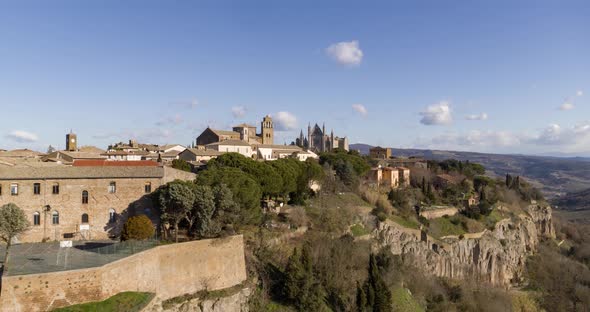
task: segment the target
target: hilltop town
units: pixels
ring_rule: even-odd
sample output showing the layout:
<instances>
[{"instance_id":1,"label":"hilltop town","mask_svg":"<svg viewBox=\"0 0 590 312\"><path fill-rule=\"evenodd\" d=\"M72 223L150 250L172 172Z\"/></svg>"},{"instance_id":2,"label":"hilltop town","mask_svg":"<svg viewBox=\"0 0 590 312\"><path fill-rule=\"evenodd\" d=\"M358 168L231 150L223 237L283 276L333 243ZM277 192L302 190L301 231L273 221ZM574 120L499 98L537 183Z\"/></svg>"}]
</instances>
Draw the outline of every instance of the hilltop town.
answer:
<instances>
[{"instance_id":1,"label":"hilltop town","mask_svg":"<svg viewBox=\"0 0 590 312\"><path fill-rule=\"evenodd\" d=\"M105 149L80 145L76 132L65 133L66 149L44 153L26 150L0 151L0 221L17 220L21 227L5 237L7 244L0 252L4 253L0 311L51 310L92 301L119 300L124 292L135 291L136 306L148 311L181 311L198 308L202 311L264 311L279 305L279 311L345 311L379 304L365 294L370 289L384 297L386 307L417 310L435 306L454 309L468 302L451 296L459 290L467 299L476 294L470 280L475 279L490 287L488 292L477 294L476 311L497 296L503 296L499 304L541 305L530 292L516 296L504 290L539 282L526 266L531 260L556 248L553 243L557 237L575 246L554 224L552 210L539 191L519 176L491 177L480 164L450 159L442 161L392 155L392 148L372 147L365 156L349 150L348 139L330 134L316 124L287 145L274 144L274 125L271 116L264 116L259 128L243 123L228 130L206 129L187 147L177 144L158 145L134 141L113 143ZM428 281L429 287L415 283L416 279ZM279 270L280 277L271 278L272 270Z\"/></svg>"}]
</instances>

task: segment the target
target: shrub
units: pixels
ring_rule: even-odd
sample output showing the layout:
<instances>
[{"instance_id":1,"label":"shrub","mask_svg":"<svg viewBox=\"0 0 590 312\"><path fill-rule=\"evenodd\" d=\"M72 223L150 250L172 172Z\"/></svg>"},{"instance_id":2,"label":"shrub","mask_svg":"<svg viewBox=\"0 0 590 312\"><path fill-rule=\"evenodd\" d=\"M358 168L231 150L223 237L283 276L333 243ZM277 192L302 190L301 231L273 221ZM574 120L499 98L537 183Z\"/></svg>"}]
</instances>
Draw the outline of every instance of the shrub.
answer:
<instances>
[{"instance_id":1,"label":"shrub","mask_svg":"<svg viewBox=\"0 0 590 312\"><path fill-rule=\"evenodd\" d=\"M125 222L121 236L121 240L145 240L151 238L154 234L154 227L151 221L146 215L140 215L131 217Z\"/></svg>"}]
</instances>

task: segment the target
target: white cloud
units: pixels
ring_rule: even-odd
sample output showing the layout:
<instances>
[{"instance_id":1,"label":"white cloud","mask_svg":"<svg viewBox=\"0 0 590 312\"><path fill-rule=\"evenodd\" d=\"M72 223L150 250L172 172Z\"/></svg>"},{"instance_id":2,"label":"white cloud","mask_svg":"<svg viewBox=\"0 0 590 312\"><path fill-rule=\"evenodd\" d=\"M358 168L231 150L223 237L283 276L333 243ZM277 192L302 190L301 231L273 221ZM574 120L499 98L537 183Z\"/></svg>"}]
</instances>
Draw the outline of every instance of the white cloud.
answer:
<instances>
[{"instance_id":1,"label":"white cloud","mask_svg":"<svg viewBox=\"0 0 590 312\"><path fill-rule=\"evenodd\" d=\"M325 50L327 54L337 62L344 65L354 66L355 65L360 65L363 57L363 52L359 46L359 42L355 40L348 42L342 42L336 43L331 45Z\"/></svg>"},{"instance_id":2,"label":"white cloud","mask_svg":"<svg viewBox=\"0 0 590 312\"><path fill-rule=\"evenodd\" d=\"M430 105L423 111L419 113L422 117L420 123L427 125L449 125L452 121L452 116L450 106L447 101L442 101L437 104Z\"/></svg>"},{"instance_id":3,"label":"white cloud","mask_svg":"<svg viewBox=\"0 0 590 312\"><path fill-rule=\"evenodd\" d=\"M480 120L487 120L488 118L488 117L487 113L482 113L480 114L474 114L466 116L466 120L473 120L471 121Z\"/></svg>"},{"instance_id":4,"label":"white cloud","mask_svg":"<svg viewBox=\"0 0 590 312\"><path fill-rule=\"evenodd\" d=\"M297 125L297 119L295 115L289 112L283 111L272 114L272 116L274 119L275 130L282 131L288 131L296 129Z\"/></svg>"},{"instance_id":5,"label":"white cloud","mask_svg":"<svg viewBox=\"0 0 590 312\"><path fill-rule=\"evenodd\" d=\"M6 135L7 138L19 143L29 143L38 141L38 136L35 134L30 132L19 130L14 130Z\"/></svg>"},{"instance_id":6,"label":"white cloud","mask_svg":"<svg viewBox=\"0 0 590 312\"><path fill-rule=\"evenodd\" d=\"M540 134L530 140L533 144L554 145L558 145L570 149L582 146L587 146L590 142L590 123L582 123L569 128L564 128L557 124L551 124L542 130Z\"/></svg>"},{"instance_id":7,"label":"white cloud","mask_svg":"<svg viewBox=\"0 0 590 312\"><path fill-rule=\"evenodd\" d=\"M231 111L234 118L242 118L246 113L246 108L242 106L235 106L231 108Z\"/></svg>"},{"instance_id":8,"label":"white cloud","mask_svg":"<svg viewBox=\"0 0 590 312\"><path fill-rule=\"evenodd\" d=\"M565 101L561 106L560 104L559 109L563 111L566 111L574 109L576 107L570 101Z\"/></svg>"},{"instance_id":9,"label":"white cloud","mask_svg":"<svg viewBox=\"0 0 590 312\"><path fill-rule=\"evenodd\" d=\"M420 139L418 145L436 149L463 149L471 147L474 147L478 150L492 149L495 147L507 147L519 145L521 140L518 136L506 131L485 131L476 130L461 134L457 133L450 133L444 134L434 137L429 140Z\"/></svg>"},{"instance_id":10,"label":"white cloud","mask_svg":"<svg viewBox=\"0 0 590 312\"><path fill-rule=\"evenodd\" d=\"M582 90L578 90L576 93L577 96L582 96L583 95L583 91Z\"/></svg>"},{"instance_id":11,"label":"white cloud","mask_svg":"<svg viewBox=\"0 0 590 312\"><path fill-rule=\"evenodd\" d=\"M360 104L353 104L352 107L353 110L363 116L367 116L368 112L368 111L364 105Z\"/></svg>"}]
</instances>

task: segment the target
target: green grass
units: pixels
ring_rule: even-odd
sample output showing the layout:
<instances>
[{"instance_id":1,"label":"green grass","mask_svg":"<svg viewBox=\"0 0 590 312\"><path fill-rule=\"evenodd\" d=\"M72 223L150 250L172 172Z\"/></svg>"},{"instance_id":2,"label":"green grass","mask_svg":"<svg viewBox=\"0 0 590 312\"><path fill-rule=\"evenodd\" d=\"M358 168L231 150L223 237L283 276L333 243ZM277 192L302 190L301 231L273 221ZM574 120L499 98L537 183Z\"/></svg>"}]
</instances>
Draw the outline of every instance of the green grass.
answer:
<instances>
[{"instance_id":1,"label":"green grass","mask_svg":"<svg viewBox=\"0 0 590 312\"><path fill-rule=\"evenodd\" d=\"M153 299L154 295L153 293L134 292L122 292L103 301L80 304L53 310L55 312L94 312L98 311L105 312L132 312L139 311L149 303Z\"/></svg>"},{"instance_id":2,"label":"green grass","mask_svg":"<svg viewBox=\"0 0 590 312\"><path fill-rule=\"evenodd\" d=\"M496 223L504 218L504 217L498 209L493 209L488 216L485 216L482 221L483 221L484 225L489 229L494 227Z\"/></svg>"},{"instance_id":3,"label":"green grass","mask_svg":"<svg viewBox=\"0 0 590 312\"><path fill-rule=\"evenodd\" d=\"M402 287L397 287L393 289L392 296L394 311L415 312L424 312L425 310L415 301L413 297L408 290Z\"/></svg>"},{"instance_id":4,"label":"green grass","mask_svg":"<svg viewBox=\"0 0 590 312\"><path fill-rule=\"evenodd\" d=\"M429 227L429 234L437 238L450 235L457 235L466 234L465 230L460 222L456 224L451 222L453 217L447 218L443 217L441 218L431 219Z\"/></svg>"},{"instance_id":5,"label":"green grass","mask_svg":"<svg viewBox=\"0 0 590 312\"><path fill-rule=\"evenodd\" d=\"M351 231L353 236L356 237L362 236L370 233L363 225L359 224L354 224L354 225L350 227L350 231Z\"/></svg>"},{"instance_id":6,"label":"green grass","mask_svg":"<svg viewBox=\"0 0 590 312\"><path fill-rule=\"evenodd\" d=\"M420 229L420 224L416 221L412 219L408 218L404 218L400 216L396 215L392 215L394 216L390 216L390 219L396 223L404 227L414 229Z\"/></svg>"}]
</instances>

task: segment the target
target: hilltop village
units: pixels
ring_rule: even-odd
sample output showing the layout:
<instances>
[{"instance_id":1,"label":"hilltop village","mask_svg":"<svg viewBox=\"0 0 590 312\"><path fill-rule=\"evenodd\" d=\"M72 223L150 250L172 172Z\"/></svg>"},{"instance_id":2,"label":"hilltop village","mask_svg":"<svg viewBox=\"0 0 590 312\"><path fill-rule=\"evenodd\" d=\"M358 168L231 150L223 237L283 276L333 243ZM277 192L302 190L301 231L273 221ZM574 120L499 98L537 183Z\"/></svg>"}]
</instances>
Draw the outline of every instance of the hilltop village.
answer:
<instances>
[{"instance_id":1,"label":"hilltop village","mask_svg":"<svg viewBox=\"0 0 590 312\"><path fill-rule=\"evenodd\" d=\"M395 157L390 148L372 147L367 156L349 149L348 137L327 133L324 125L309 125L305 136L302 130L290 146L276 144L272 117L264 116L258 128L244 123L229 130L205 129L189 146L145 144L132 140L112 144L105 149L81 145L76 133L67 132L65 150L48 149L47 154L28 150L0 151L0 223L5 214L24 225L5 240L0 311L50 310L88 302L110 300L130 291L147 296L136 306L149 311L326 311L456 310L479 311L492 302L502 305L518 304L541 308L533 293L519 293L519 297L506 290L538 281L528 273L527 263L551 245L560 234L553 225L552 212L541 193L519 176L489 177L482 165L454 160L434 161L416 157ZM469 283L473 280L489 288L484 290Z\"/></svg>"}]
</instances>

